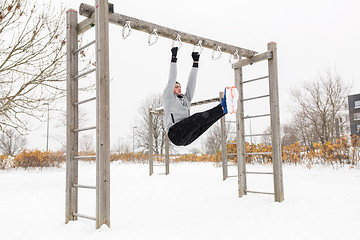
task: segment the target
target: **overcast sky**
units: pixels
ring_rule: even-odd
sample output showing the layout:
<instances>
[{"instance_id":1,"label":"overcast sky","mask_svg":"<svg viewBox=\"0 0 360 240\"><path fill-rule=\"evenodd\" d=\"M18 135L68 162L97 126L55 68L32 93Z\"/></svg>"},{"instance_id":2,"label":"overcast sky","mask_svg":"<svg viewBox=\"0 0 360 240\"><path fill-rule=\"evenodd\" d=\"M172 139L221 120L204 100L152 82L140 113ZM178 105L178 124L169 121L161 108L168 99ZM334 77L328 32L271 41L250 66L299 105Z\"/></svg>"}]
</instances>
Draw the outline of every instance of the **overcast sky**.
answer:
<instances>
[{"instance_id":1,"label":"overcast sky","mask_svg":"<svg viewBox=\"0 0 360 240\"><path fill-rule=\"evenodd\" d=\"M278 62L281 122L286 123L290 119L292 111L289 89L301 86L305 82L314 81L328 66L336 69L346 83L352 84L352 94L360 93L360 61L358 55L360 51L360 2L356 0L305 0L301 1L277 0L254 0L192 1L188 0L176 1L155 0L123 1L112 0L115 12L192 34L249 49L262 53L266 51L268 42L275 41L278 45ZM113 143L119 140L127 141L132 145L132 127L136 125L138 108L147 95L161 93L167 82L172 40L160 38L157 44L149 47L147 43L148 35L135 30L125 41L121 37L122 27L111 25L110 34L111 114L111 139ZM200 58L198 79L194 100L199 100L216 97L226 86L233 85L233 71L228 61L230 56L226 54L214 62L211 58L212 51L205 48ZM191 66L191 54L193 46L184 43L178 55L178 80L185 87ZM265 76L267 69L265 63L244 68L244 79ZM266 81L245 89L245 96L261 95L267 91ZM262 113L268 111L267 104L258 104L245 109L245 114ZM81 1L94 6L94 1L64 0L65 9L72 8L77 10ZM95 39L94 30L84 33L83 38L85 43ZM252 133L264 131L264 125L252 122ZM89 121L84 125L95 125L93 116L89 114ZM52 139L49 147L56 150L58 143ZM203 139L199 139L193 146L199 148ZM40 148L39 143L28 146ZM85 18L79 15L79 22ZM193 108L194 112L200 110Z\"/></svg>"}]
</instances>

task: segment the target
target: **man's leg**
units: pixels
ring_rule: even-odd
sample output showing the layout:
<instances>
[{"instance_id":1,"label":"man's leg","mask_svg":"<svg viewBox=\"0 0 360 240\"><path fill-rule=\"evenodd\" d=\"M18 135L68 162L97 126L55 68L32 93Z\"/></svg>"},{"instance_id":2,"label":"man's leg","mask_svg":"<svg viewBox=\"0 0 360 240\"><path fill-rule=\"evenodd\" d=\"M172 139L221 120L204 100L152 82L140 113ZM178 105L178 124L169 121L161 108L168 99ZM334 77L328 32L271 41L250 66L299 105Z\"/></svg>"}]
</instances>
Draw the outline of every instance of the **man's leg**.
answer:
<instances>
[{"instance_id":1,"label":"man's leg","mask_svg":"<svg viewBox=\"0 0 360 240\"><path fill-rule=\"evenodd\" d=\"M198 138L202 134L211 126L224 115L221 104L220 104L215 107L211 109L204 112L197 113L177 123L170 128L168 134L169 138L175 145L180 146L184 146L189 144Z\"/></svg>"}]
</instances>

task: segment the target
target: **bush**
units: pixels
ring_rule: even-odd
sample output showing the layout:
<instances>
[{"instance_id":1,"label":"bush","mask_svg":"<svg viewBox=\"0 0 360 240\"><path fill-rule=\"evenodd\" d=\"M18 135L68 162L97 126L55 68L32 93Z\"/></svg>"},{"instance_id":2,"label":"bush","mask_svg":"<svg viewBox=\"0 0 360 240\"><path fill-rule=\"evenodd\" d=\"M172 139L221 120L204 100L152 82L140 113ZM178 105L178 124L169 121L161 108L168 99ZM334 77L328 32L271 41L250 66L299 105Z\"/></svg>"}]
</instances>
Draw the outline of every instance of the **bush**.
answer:
<instances>
[{"instance_id":1,"label":"bush","mask_svg":"<svg viewBox=\"0 0 360 240\"><path fill-rule=\"evenodd\" d=\"M37 150L24 150L17 155L16 155L14 159L13 160L13 166L16 167L20 167L25 169L35 167L60 167L62 162L64 162L66 158L64 153L59 151L57 152L49 152Z\"/></svg>"}]
</instances>

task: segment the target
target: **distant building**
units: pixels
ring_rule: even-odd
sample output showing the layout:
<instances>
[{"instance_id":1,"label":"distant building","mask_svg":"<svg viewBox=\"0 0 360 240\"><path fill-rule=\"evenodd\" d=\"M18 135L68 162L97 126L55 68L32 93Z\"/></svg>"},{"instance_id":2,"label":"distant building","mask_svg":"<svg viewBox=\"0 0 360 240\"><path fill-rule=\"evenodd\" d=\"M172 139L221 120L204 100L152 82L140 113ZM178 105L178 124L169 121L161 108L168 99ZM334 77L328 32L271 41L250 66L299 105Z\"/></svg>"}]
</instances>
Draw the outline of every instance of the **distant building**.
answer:
<instances>
[{"instance_id":1,"label":"distant building","mask_svg":"<svg viewBox=\"0 0 360 240\"><path fill-rule=\"evenodd\" d=\"M355 94L357 95L352 95L348 96L349 112L350 125L350 129L351 135L356 135L360 136L360 94Z\"/></svg>"}]
</instances>

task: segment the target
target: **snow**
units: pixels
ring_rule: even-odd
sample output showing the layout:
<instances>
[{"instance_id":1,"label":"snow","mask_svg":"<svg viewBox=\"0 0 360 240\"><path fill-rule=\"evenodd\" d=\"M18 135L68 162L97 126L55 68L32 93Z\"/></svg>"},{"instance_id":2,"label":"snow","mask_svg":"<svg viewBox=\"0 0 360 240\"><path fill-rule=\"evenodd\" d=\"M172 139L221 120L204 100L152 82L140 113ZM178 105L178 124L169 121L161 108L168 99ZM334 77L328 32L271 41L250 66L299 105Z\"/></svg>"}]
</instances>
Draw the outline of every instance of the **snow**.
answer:
<instances>
[{"instance_id":1,"label":"snow","mask_svg":"<svg viewBox=\"0 0 360 240\"><path fill-rule=\"evenodd\" d=\"M188 239L225 240L240 239L275 239L279 240L316 239L336 240L341 239L360 239L360 170L346 167L337 170L327 167L317 167L310 169L300 166L291 166L285 165L283 170L285 199L282 203L274 202L272 195L249 194L239 199L237 195L237 178L232 178L222 181L222 169L209 163L178 163L170 165L170 175L159 175L164 170L157 168L154 176L148 177L148 165L113 162L111 166L111 228L104 226L97 231L93 220L82 219L65 225L65 168L37 170L12 170L0 171L0 213L1 239L7 240L18 239L54 240L61 239L91 240L100 239L146 239L167 240ZM79 194L79 213L95 216L95 191L90 189L80 189ZM272 176L248 176L248 190L272 192ZM79 167L79 184L95 185L95 163L81 163ZM271 171L271 166L251 165L247 167L249 171Z\"/></svg>"}]
</instances>

